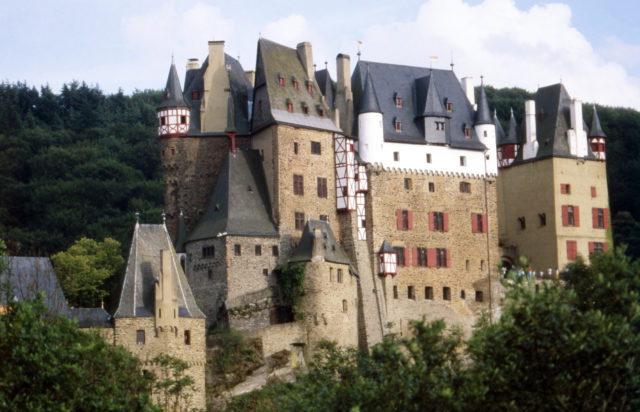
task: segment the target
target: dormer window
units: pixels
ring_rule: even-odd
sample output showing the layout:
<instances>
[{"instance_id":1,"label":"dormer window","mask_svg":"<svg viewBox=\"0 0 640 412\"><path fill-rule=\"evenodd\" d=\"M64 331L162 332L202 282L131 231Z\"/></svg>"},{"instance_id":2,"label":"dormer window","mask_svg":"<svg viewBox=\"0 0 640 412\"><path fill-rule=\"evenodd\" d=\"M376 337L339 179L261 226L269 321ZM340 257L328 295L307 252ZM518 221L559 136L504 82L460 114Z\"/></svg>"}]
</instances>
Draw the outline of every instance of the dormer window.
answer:
<instances>
[{"instance_id":1,"label":"dormer window","mask_svg":"<svg viewBox=\"0 0 640 412\"><path fill-rule=\"evenodd\" d=\"M324 110L321 105L317 105L317 107L316 105L317 111L320 117L324 117Z\"/></svg>"},{"instance_id":2,"label":"dormer window","mask_svg":"<svg viewBox=\"0 0 640 412\"><path fill-rule=\"evenodd\" d=\"M198 100L200 98L199 93L198 91L193 91L192 94L192 100Z\"/></svg>"},{"instance_id":3,"label":"dormer window","mask_svg":"<svg viewBox=\"0 0 640 412\"><path fill-rule=\"evenodd\" d=\"M451 102L447 102L446 105L446 111L449 113L453 112L453 106Z\"/></svg>"},{"instance_id":4,"label":"dormer window","mask_svg":"<svg viewBox=\"0 0 640 412\"><path fill-rule=\"evenodd\" d=\"M305 115L308 115L309 113L309 107L305 104L303 104L303 111Z\"/></svg>"},{"instance_id":5,"label":"dormer window","mask_svg":"<svg viewBox=\"0 0 640 412\"><path fill-rule=\"evenodd\" d=\"M277 76L279 85L282 86L284 86L284 76L280 73L278 73Z\"/></svg>"},{"instance_id":6,"label":"dormer window","mask_svg":"<svg viewBox=\"0 0 640 412\"><path fill-rule=\"evenodd\" d=\"M308 93L313 94L312 80L307 80L306 84Z\"/></svg>"},{"instance_id":7,"label":"dormer window","mask_svg":"<svg viewBox=\"0 0 640 412\"><path fill-rule=\"evenodd\" d=\"M290 99L287 99L286 101L287 109L289 112L293 112L293 105Z\"/></svg>"},{"instance_id":8,"label":"dormer window","mask_svg":"<svg viewBox=\"0 0 640 412\"><path fill-rule=\"evenodd\" d=\"M436 130L445 130L445 122L443 121L437 121L435 122Z\"/></svg>"},{"instance_id":9,"label":"dormer window","mask_svg":"<svg viewBox=\"0 0 640 412\"><path fill-rule=\"evenodd\" d=\"M402 108L403 106L402 97L400 96L396 93L394 96L395 104L397 108Z\"/></svg>"},{"instance_id":10,"label":"dormer window","mask_svg":"<svg viewBox=\"0 0 640 412\"><path fill-rule=\"evenodd\" d=\"M395 131L399 133L402 132L402 122L396 118L394 120Z\"/></svg>"},{"instance_id":11,"label":"dormer window","mask_svg":"<svg viewBox=\"0 0 640 412\"><path fill-rule=\"evenodd\" d=\"M469 139L471 136L471 132L469 128L467 127L466 126L464 130L465 136L465 138Z\"/></svg>"},{"instance_id":12,"label":"dormer window","mask_svg":"<svg viewBox=\"0 0 640 412\"><path fill-rule=\"evenodd\" d=\"M292 78L292 81L294 89L298 89L299 87L298 81L294 78L293 80Z\"/></svg>"}]
</instances>

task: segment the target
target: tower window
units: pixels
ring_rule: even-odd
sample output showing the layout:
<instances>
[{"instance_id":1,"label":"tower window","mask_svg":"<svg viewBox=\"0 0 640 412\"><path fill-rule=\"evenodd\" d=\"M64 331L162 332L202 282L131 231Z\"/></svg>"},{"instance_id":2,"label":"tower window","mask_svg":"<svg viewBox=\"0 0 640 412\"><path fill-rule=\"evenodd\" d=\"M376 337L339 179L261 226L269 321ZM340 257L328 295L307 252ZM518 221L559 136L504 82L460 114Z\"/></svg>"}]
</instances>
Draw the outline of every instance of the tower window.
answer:
<instances>
[{"instance_id":1,"label":"tower window","mask_svg":"<svg viewBox=\"0 0 640 412\"><path fill-rule=\"evenodd\" d=\"M275 257L279 256L279 253L278 246L274 245L273 247L272 245L272 256L276 256Z\"/></svg>"},{"instance_id":2,"label":"tower window","mask_svg":"<svg viewBox=\"0 0 640 412\"><path fill-rule=\"evenodd\" d=\"M208 246L206 246L202 247L202 257L203 259L212 258L215 256L215 247L212 245Z\"/></svg>"},{"instance_id":3,"label":"tower window","mask_svg":"<svg viewBox=\"0 0 640 412\"><path fill-rule=\"evenodd\" d=\"M393 297L394 299L398 299L398 290L396 285L394 285L393 288Z\"/></svg>"},{"instance_id":4,"label":"tower window","mask_svg":"<svg viewBox=\"0 0 640 412\"><path fill-rule=\"evenodd\" d=\"M481 291L476 291L475 294L475 298L476 302L483 302L483 292Z\"/></svg>"},{"instance_id":5,"label":"tower window","mask_svg":"<svg viewBox=\"0 0 640 412\"><path fill-rule=\"evenodd\" d=\"M403 107L403 103L402 98L403 97L397 96L395 98L395 104L397 108L401 108Z\"/></svg>"},{"instance_id":6,"label":"tower window","mask_svg":"<svg viewBox=\"0 0 640 412\"><path fill-rule=\"evenodd\" d=\"M136 333L136 339L137 345L144 345L145 343L145 331L143 330L137 330Z\"/></svg>"},{"instance_id":7,"label":"tower window","mask_svg":"<svg viewBox=\"0 0 640 412\"><path fill-rule=\"evenodd\" d=\"M428 184L428 188L429 192L435 192L435 187L434 182L429 182Z\"/></svg>"},{"instance_id":8,"label":"tower window","mask_svg":"<svg viewBox=\"0 0 640 412\"><path fill-rule=\"evenodd\" d=\"M518 220L521 231L522 230L526 229L526 221L525 217L519 217Z\"/></svg>"},{"instance_id":9,"label":"tower window","mask_svg":"<svg viewBox=\"0 0 640 412\"><path fill-rule=\"evenodd\" d=\"M321 143L312 141L311 144L311 153L320 155L321 153Z\"/></svg>"},{"instance_id":10,"label":"tower window","mask_svg":"<svg viewBox=\"0 0 640 412\"><path fill-rule=\"evenodd\" d=\"M294 150L294 154L298 154L299 146L297 142L294 142L293 145Z\"/></svg>"},{"instance_id":11,"label":"tower window","mask_svg":"<svg viewBox=\"0 0 640 412\"><path fill-rule=\"evenodd\" d=\"M338 283L342 283L343 281L343 270L341 269L337 269L337 281Z\"/></svg>"},{"instance_id":12,"label":"tower window","mask_svg":"<svg viewBox=\"0 0 640 412\"><path fill-rule=\"evenodd\" d=\"M261 256L262 254L262 250L261 245L255 245L254 251L256 256Z\"/></svg>"},{"instance_id":13,"label":"tower window","mask_svg":"<svg viewBox=\"0 0 640 412\"><path fill-rule=\"evenodd\" d=\"M426 286L425 289L425 299L428 300L433 300L433 288L430 286Z\"/></svg>"},{"instance_id":14,"label":"tower window","mask_svg":"<svg viewBox=\"0 0 640 412\"><path fill-rule=\"evenodd\" d=\"M402 123L398 120L396 120L395 123L395 131L398 132L402 132Z\"/></svg>"},{"instance_id":15,"label":"tower window","mask_svg":"<svg viewBox=\"0 0 640 412\"><path fill-rule=\"evenodd\" d=\"M187 345L191 345L191 337L190 330L185 330L184 333L184 344Z\"/></svg>"},{"instance_id":16,"label":"tower window","mask_svg":"<svg viewBox=\"0 0 640 412\"><path fill-rule=\"evenodd\" d=\"M303 230L304 226L304 213L302 212L295 212L294 215L294 225L296 230Z\"/></svg>"},{"instance_id":17,"label":"tower window","mask_svg":"<svg viewBox=\"0 0 640 412\"><path fill-rule=\"evenodd\" d=\"M451 300L451 292L449 287L443 287L443 300Z\"/></svg>"},{"instance_id":18,"label":"tower window","mask_svg":"<svg viewBox=\"0 0 640 412\"><path fill-rule=\"evenodd\" d=\"M538 214L540 225L541 227L546 226L546 215L545 213L541 213L539 214Z\"/></svg>"},{"instance_id":19,"label":"tower window","mask_svg":"<svg viewBox=\"0 0 640 412\"><path fill-rule=\"evenodd\" d=\"M414 286L408 286L408 299L416 300L415 299L415 290Z\"/></svg>"},{"instance_id":20,"label":"tower window","mask_svg":"<svg viewBox=\"0 0 640 412\"><path fill-rule=\"evenodd\" d=\"M317 194L319 198L327 198L328 194L327 183L327 178L318 177L317 180Z\"/></svg>"},{"instance_id":21,"label":"tower window","mask_svg":"<svg viewBox=\"0 0 640 412\"><path fill-rule=\"evenodd\" d=\"M460 156L460 166L466 166L466 156Z\"/></svg>"},{"instance_id":22,"label":"tower window","mask_svg":"<svg viewBox=\"0 0 640 412\"><path fill-rule=\"evenodd\" d=\"M470 183L466 182L460 182L460 186L459 184L461 194L462 193L471 193L471 187Z\"/></svg>"},{"instance_id":23,"label":"tower window","mask_svg":"<svg viewBox=\"0 0 640 412\"><path fill-rule=\"evenodd\" d=\"M465 138L469 139L471 136L471 132L469 128L465 128L464 130L465 136Z\"/></svg>"},{"instance_id":24,"label":"tower window","mask_svg":"<svg viewBox=\"0 0 640 412\"><path fill-rule=\"evenodd\" d=\"M241 245L239 244L235 244L234 247L234 255L237 256L241 256Z\"/></svg>"},{"instance_id":25,"label":"tower window","mask_svg":"<svg viewBox=\"0 0 640 412\"><path fill-rule=\"evenodd\" d=\"M343 300L342 303L343 313L347 313L348 309L348 305L347 300Z\"/></svg>"},{"instance_id":26,"label":"tower window","mask_svg":"<svg viewBox=\"0 0 640 412\"><path fill-rule=\"evenodd\" d=\"M295 175L294 173L293 178L293 187L294 195L300 195L300 196L304 195L304 189L303 176L301 175Z\"/></svg>"},{"instance_id":27,"label":"tower window","mask_svg":"<svg viewBox=\"0 0 640 412\"><path fill-rule=\"evenodd\" d=\"M451 113L453 111L453 107L452 103L448 102L446 104L446 108L447 112Z\"/></svg>"},{"instance_id":28,"label":"tower window","mask_svg":"<svg viewBox=\"0 0 640 412\"><path fill-rule=\"evenodd\" d=\"M393 152L393 160L395 161L399 161L399 152Z\"/></svg>"},{"instance_id":29,"label":"tower window","mask_svg":"<svg viewBox=\"0 0 640 412\"><path fill-rule=\"evenodd\" d=\"M404 178L404 187L406 190L410 190L412 187L412 180L409 178Z\"/></svg>"},{"instance_id":30,"label":"tower window","mask_svg":"<svg viewBox=\"0 0 640 412\"><path fill-rule=\"evenodd\" d=\"M431 153L427 153L426 156L426 162L428 163L432 163L432 158Z\"/></svg>"}]
</instances>

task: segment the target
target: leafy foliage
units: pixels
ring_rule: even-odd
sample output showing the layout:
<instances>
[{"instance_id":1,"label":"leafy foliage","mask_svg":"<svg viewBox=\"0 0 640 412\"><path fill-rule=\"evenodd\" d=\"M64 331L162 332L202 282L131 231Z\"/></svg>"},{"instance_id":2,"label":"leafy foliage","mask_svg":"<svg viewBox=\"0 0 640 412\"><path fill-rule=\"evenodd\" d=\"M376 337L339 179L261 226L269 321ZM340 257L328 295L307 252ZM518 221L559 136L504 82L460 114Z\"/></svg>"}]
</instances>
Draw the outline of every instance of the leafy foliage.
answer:
<instances>
[{"instance_id":1,"label":"leafy foliage","mask_svg":"<svg viewBox=\"0 0 640 412\"><path fill-rule=\"evenodd\" d=\"M95 307L99 306L101 299L113 292L117 285L118 276L124 264L124 259L121 254L120 243L108 237L101 242L86 238L82 238L74 243L68 250L56 254L51 257L63 291L71 306L80 307Z\"/></svg>"},{"instance_id":2,"label":"leafy foliage","mask_svg":"<svg viewBox=\"0 0 640 412\"><path fill-rule=\"evenodd\" d=\"M162 400L160 404L163 410L167 411L171 410L176 411L188 411L193 393L196 389L194 380L190 375L186 375L185 372L189 367L188 363L178 358L165 354L160 354L153 358L153 363L159 367L160 375L153 385L155 394Z\"/></svg>"},{"instance_id":3,"label":"leafy foliage","mask_svg":"<svg viewBox=\"0 0 640 412\"><path fill-rule=\"evenodd\" d=\"M279 265L276 269L279 283L282 293L284 304L290 306L294 314L300 316L299 309L299 302L304 293L305 269L306 263L302 262Z\"/></svg>"},{"instance_id":4,"label":"leafy foliage","mask_svg":"<svg viewBox=\"0 0 640 412\"><path fill-rule=\"evenodd\" d=\"M8 303L7 312L0 317L0 357L2 364L0 371L0 410L79 410L147 411L158 410L152 405L149 392L152 376L142 376L139 360L122 347L110 345L98 335L81 331L69 319L49 316L41 298L33 302L24 301Z\"/></svg>"}]
</instances>

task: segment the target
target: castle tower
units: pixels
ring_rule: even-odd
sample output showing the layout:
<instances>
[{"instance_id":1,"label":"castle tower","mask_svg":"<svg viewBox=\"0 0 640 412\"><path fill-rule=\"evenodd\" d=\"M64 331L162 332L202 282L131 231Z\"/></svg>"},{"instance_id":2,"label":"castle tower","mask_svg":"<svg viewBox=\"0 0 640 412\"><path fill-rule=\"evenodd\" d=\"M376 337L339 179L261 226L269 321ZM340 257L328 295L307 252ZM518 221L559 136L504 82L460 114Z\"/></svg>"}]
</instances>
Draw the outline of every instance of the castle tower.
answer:
<instances>
[{"instance_id":1,"label":"castle tower","mask_svg":"<svg viewBox=\"0 0 640 412\"><path fill-rule=\"evenodd\" d=\"M517 156L520 151L520 147L517 135L517 126L513 111L511 108L508 130L507 134L505 133L497 117L497 114L494 110L494 122L496 126L498 166L500 168L509 166Z\"/></svg>"},{"instance_id":2,"label":"castle tower","mask_svg":"<svg viewBox=\"0 0 640 412\"><path fill-rule=\"evenodd\" d=\"M383 114L380 108L372 78L367 68L367 75L360 108L358 116L359 152L361 157L365 162L374 163L381 160L383 153Z\"/></svg>"},{"instance_id":3,"label":"castle tower","mask_svg":"<svg viewBox=\"0 0 640 412\"><path fill-rule=\"evenodd\" d=\"M487 173L493 174L497 174L496 149L496 129L494 121L491 117L487 98L483 81L481 79L481 83L479 97L474 126L476 134L481 143L483 143L487 149L485 154Z\"/></svg>"},{"instance_id":4,"label":"castle tower","mask_svg":"<svg viewBox=\"0 0 640 412\"><path fill-rule=\"evenodd\" d=\"M446 143L449 128L446 121L451 117L448 113L454 109L450 101L446 103L449 109L446 112L443 106L443 101L437 89L433 70L430 70L425 98L424 107L420 117L424 118L424 134L426 140L435 143ZM470 133L470 125L466 125L465 129L465 133Z\"/></svg>"},{"instance_id":5,"label":"castle tower","mask_svg":"<svg viewBox=\"0 0 640 412\"><path fill-rule=\"evenodd\" d=\"M605 140L607 136L602 129L595 105L593 107L593 115L592 122L588 137L591 150L594 155L598 160L602 161L606 161L605 150Z\"/></svg>"},{"instance_id":6,"label":"castle tower","mask_svg":"<svg viewBox=\"0 0 640 412\"><path fill-rule=\"evenodd\" d=\"M163 100L157 110L158 126L158 136L162 138L182 136L186 135L189 128L190 114L190 109L184 98L175 65L172 61L164 93Z\"/></svg>"}]
</instances>

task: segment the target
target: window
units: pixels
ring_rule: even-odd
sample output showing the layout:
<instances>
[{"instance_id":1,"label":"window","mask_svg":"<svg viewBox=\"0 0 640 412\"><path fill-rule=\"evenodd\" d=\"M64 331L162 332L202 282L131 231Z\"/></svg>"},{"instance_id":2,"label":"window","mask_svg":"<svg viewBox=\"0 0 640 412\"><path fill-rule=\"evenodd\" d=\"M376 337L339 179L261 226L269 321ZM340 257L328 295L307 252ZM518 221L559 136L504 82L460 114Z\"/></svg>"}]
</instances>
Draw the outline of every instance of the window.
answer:
<instances>
[{"instance_id":1,"label":"window","mask_svg":"<svg viewBox=\"0 0 640 412\"><path fill-rule=\"evenodd\" d=\"M235 244L234 247L234 255L237 256L241 256L241 245L239 244Z\"/></svg>"},{"instance_id":2,"label":"window","mask_svg":"<svg viewBox=\"0 0 640 412\"><path fill-rule=\"evenodd\" d=\"M287 109L289 112L293 112L293 106L292 102L288 101L287 104Z\"/></svg>"},{"instance_id":3,"label":"window","mask_svg":"<svg viewBox=\"0 0 640 412\"><path fill-rule=\"evenodd\" d=\"M199 92L197 91L193 91L192 94L192 100L198 100L199 98Z\"/></svg>"},{"instance_id":4,"label":"window","mask_svg":"<svg viewBox=\"0 0 640 412\"><path fill-rule=\"evenodd\" d=\"M327 222L329 221L329 219L328 215L319 215L319 220Z\"/></svg>"},{"instance_id":5,"label":"window","mask_svg":"<svg viewBox=\"0 0 640 412\"><path fill-rule=\"evenodd\" d=\"M460 156L460 166L466 166L466 156Z\"/></svg>"},{"instance_id":6,"label":"window","mask_svg":"<svg viewBox=\"0 0 640 412\"><path fill-rule=\"evenodd\" d=\"M413 228L412 221L413 223L412 211L404 210L396 210L397 224L397 228L403 230L408 230Z\"/></svg>"},{"instance_id":7,"label":"window","mask_svg":"<svg viewBox=\"0 0 640 412\"><path fill-rule=\"evenodd\" d=\"M435 231L444 232L448 231L448 214L441 212L429 212L429 226L431 231Z\"/></svg>"},{"instance_id":8,"label":"window","mask_svg":"<svg viewBox=\"0 0 640 412\"><path fill-rule=\"evenodd\" d=\"M294 89L298 89L299 87L299 85L297 81L295 80L293 80L293 85Z\"/></svg>"},{"instance_id":9,"label":"window","mask_svg":"<svg viewBox=\"0 0 640 412\"><path fill-rule=\"evenodd\" d=\"M445 129L445 122L441 121L437 121L435 122L436 130L440 130L444 131Z\"/></svg>"},{"instance_id":10,"label":"window","mask_svg":"<svg viewBox=\"0 0 640 412\"><path fill-rule=\"evenodd\" d=\"M563 226L568 226L579 227L579 207L572 205L562 205L562 216Z\"/></svg>"},{"instance_id":11,"label":"window","mask_svg":"<svg viewBox=\"0 0 640 412\"><path fill-rule=\"evenodd\" d=\"M485 262L486 261L482 260L480 262L480 268L483 272L485 269Z\"/></svg>"},{"instance_id":12,"label":"window","mask_svg":"<svg viewBox=\"0 0 640 412\"><path fill-rule=\"evenodd\" d=\"M459 184L461 194L462 193L471 193L471 187L470 183L466 182L460 182L460 186Z\"/></svg>"},{"instance_id":13,"label":"window","mask_svg":"<svg viewBox=\"0 0 640 412\"><path fill-rule=\"evenodd\" d=\"M570 184L561 184L561 194L569 194L571 193L571 189Z\"/></svg>"},{"instance_id":14,"label":"window","mask_svg":"<svg viewBox=\"0 0 640 412\"><path fill-rule=\"evenodd\" d=\"M414 286L408 286L408 299L412 299L415 300L415 291Z\"/></svg>"},{"instance_id":15,"label":"window","mask_svg":"<svg viewBox=\"0 0 640 412\"><path fill-rule=\"evenodd\" d=\"M468 273L470 270L470 261L467 259L465 262L465 268Z\"/></svg>"},{"instance_id":16,"label":"window","mask_svg":"<svg viewBox=\"0 0 640 412\"><path fill-rule=\"evenodd\" d=\"M402 132L402 125L401 121L397 120L395 120L394 124L396 133L397 132Z\"/></svg>"},{"instance_id":17,"label":"window","mask_svg":"<svg viewBox=\"0 0 640 412\"><path fill-rule=\"evenodd\" d=\"M483 302L483 292L481 291L475 291L475 301L478 302Z\"/></svg>"},{"instance_id":18,"label":"window","mask_svg":"<svg viewBox=\"0 0 640 412\"><path fill-rule=\"evenodd\" d=\"M443 300L451 300L451 292L449 287L443 287Z\"/></svg>"},{"instance_id":19,"label":"window","mask_svg":"<svg viewBox=\"0 0 640 412\"><path fill-rule=\"evenodd\" d=\"M255 245L254 251L256 256L261 256L262 254L262 249L261 245Z\"/></svg>"},{"instance_id":20,"label":"window","mask_svg":"<svg viewBox=\"0 0 640 412\"><path fill-rule=\"evenodd\" d=\"M295 212L294 218L295 220L295 229L298 230L303 230L304 226L304 213L302 212Z\"/></svg>"},{"instance_id":21,"label":"window","mask_svg":"<svg viewBox=\"0 0 640 412\"><path fill-rule=\"evenodd\" d=\"M279 251L278 246L274 246L276 245L272 246L272 256L277 256L275 257L279 256Z\"/></svg>"},{"instance_id":22,"label":"window","mask_svg":"<svg viewBox=\"0 0 640 412\"><path fill-rule=\"evenodd\" d=\"M594 253L602 253L606 252L606 243L598 242L589 242L589 252L591 257Z\"/></svg>"},{"instance_id":23,"label":"window","mask_svg":"<svg viewBox=\"0 0 640 412\"><path fill-rule=\"evenodd\" d=\"M309 82L307 84L307 89L308 93L312 94L313 92L312 84L313 83Z\"/></svg>"},{"instance_id":24,"label":"window","mask_svg":"<svg viewBox=\"0 0 640 412\"><path fill-rule=\"evenodd\" d=\"M429 286L426 286L425 289L425 299L428 300L432 300L433 298L433 288Z\"/></svg>"},{"instance_id":25,"label":"window","mask_svg":"<svg viewBox=\"0 0 640 412\"><path fill-rule=\"evenodd\" d=\"M404 187L406 190L410 190L412 187L412 180L409 178L404 178Z\"/></svg>"},{"instance_id":26,"label":"window","mask_svg":"<svg viewBox=\"0 0 640 412\"><path fill-rule=\"evenodd\" d=\"M396 95L395 102L397 108L402 108L403 106L403 102L401 97L397 96Z\"/></svg>"},{"instance_id":27,"label":"window","mask_svg":"<svg viewBox=\"0 0 640 412\"><path fill-rule=\"evenodd\" d=\"M469 128L465 128L464 130L465 138L468 139L471 137L470 129Z\"/></svg>"},{"instance_id":28,"label":"window","mask_svg":"<svg viewBox=\"0 0 640 412\"><path fill-rule=\"evenodd\" d=\"M269 271L268 268L263 268L263 274L264 276L268 276L269 275Z\"/></svg>"},{"instance_id":29,"label":"window","mask_svg":"<svg viewBox=\"0 0 640 412\"><path fill-rule=\"evenodd\" d=\"M348 305L347 300L343 300L342 303L343 313L347 313L348 307Z\"/></svg>"},{"instance_id":30,"label":"window","mask_svg":"<svg viewBox=\"0 0 640 412\"><path fill-rule=\"evenodd\" d=\"M306 104L304 105L303 106L303 110L304 114L309 114L309 108Z\"/></svg>"},{"instance_id":31,"label":"window","mask_svg":"<svg viewBox=\"0 0 640 412\"><path fill-rule=\"evenodd\" d=\"M294 154L298 154L299 146L297 142L294 142L293 146L294 150Z\"/></svg>"},{"instance_id":32,"label":"window","mask_svg":"<svg viewBox=\"0 0 640 412\"><path fill-rule=\"evenodd\" d=\"M526 221L525 217L520 217L516 220L518 220L520 229L522 230L526 229Z\"/></svg>"},{"instance_id":33,"label":"window","mask_svg":"<svg viewBox=\"0 0 640 412\"><path fill-rule=\"evenodd\" d=\"M595 186L591 186L591 197L594 198L597 196L596 186L595 188Z\"/></svg>"},{"instance_id":34,"label":"window","mask_svg":"<svg viewBox=\"0 0 640 412\"><path fill-rule=\"evenodd\" d=\"M284 86L284 77L280 74L278 74L278 82L280 86Z\"/></svg>"},{"instance_id":35,"label":"window","mask_svg":"<svg viewBox=\"0 0 640 412\"><path fill-rule=\"evenodd\" d=\"M394 299L398 299L398 291L397 286L394 285L393 288L393 297Z\"/></svg>"},{"instance_id":36,"label":"window","mask_svg":"<svg viewBox=\"0 0 640 412\"><path fill-rule=\"evenodd\" d=\"M320 155L321 153L321 143L319 142L313 142L312 140L311 145L311 153Z\"/></svg>"},{"instance_id":37,"label":"window","mask_svg":"<svg viewBox=\"0 0 640 412\"><path fill-rule=\"evenodd\" d=\"M483 137L488 137L488 133L485 129L485 131L483 131Z\"/></svg>"},{"instance_id":38,"label":"window","mask_svg":"<svg viewBox=\"0 0 640 412\"><path fill-rule=\"evenodd\" d=\"M604 208L593 208L592 211L593 228L597 228L608 229L609 227L609 214L608 209Z\"/></svg>"},{"instance_id":39,"label":"window","mask_svg":"<svg viewBox=\"0 0 640 412\"><path fill-rule=\"evenodd\" d=\"M428 184L428 188L429 192L435 192L435 186L433 182L429 182Z\"/></svg>"},{"instance_id":40,"label":"window","mask_svg":"<svg viewBox=\"0 0 640 412\"><path fill-rule=\"evenodd\" d=\"M176 149L175 147L171 147L170 150L172 156L176 154Z\"/></svg>"},{"instance_id":41,"label":"window","mask_svg":"<svg viewBox=\"0 0 640 412\"><path fill-rule=\"evenodd\" d=\"M162 126L166 125L166 118L167 117L163 116L161 118L161 124Z\"/></svg>"},{"instance_id":42,"label":"window","mask_svg":"<svg viewBox=\"0 0 640 412\"><path fill-rule=\"evenodd\" d=\"M399 152L393 152L393 160L395 161L399 161Z\"/></svg>"},{"instance_id":43,"label":"window","mask_svg":"<svg viewBox=\"0 0 640 412\"><path fill-rule=\"evenodd\" d=\"M430 153L427 153L426 156L426 162L428 163L432 163L432 158Z\"/></svg>"},{"instance_id":44,"label":"window","mask_svg":"<svg viewBox=\"0 0 640 412\"><path fill-rule=\"evenodd\" d=\"M425 248L416 248L416 265L419 266L426 267L427 265L427 249Z\"/></svg>"},{"instance_id":45,"label":"window","mask_svg":"<svg viewBox=\"0 0 640 412\"><path fill-rule=\"evenodd\" d=\"M483 214L472 213L471 215L472 225L472 233L486 233L487 231L487 216Z\"/></svg>"},{"instance_id":46,"label":"window","mask_svg":"<svg viewBox=\"0 0 640 412\"><path fill-rule=\"evenodd\" d=\"M215 254L215 251L214 246L210 245L212 246L206 246L202 247L202 258L205 259L209 258L213 258Z\"/></svg>"},{"instance_id":47,"label":"window","mask_svg":"<svg viewBox=\"0 0 640 412\"><path fill-rule=\"evenodd\" d=\"M294 174L293 177L293 183L294 195L300 195L300 196L304 195L304 189L303 176Z\"/></svg>"},{"instance_id":48,"label":"window","mask_svg":"<svg viewBox=\"0 0 640 412\"><path fill-rule=\"evenodd\" d=\"M546 214L544 213L540 213L539 215L538 213L539 221L541 227L546 226Z\"/></svg>"},{"instance_id":49,"label":"window","mask_svg":"<svg viewBox=\"0 0 640 412\"><path fill-rule=\"evenodd\" d=\"M446 104L446 108L447 112L451 113L453 111L452 104L453 103L447 102Z\"/></svg>"},{"instance_id":50,"label":"window","mask_svg":"<svg viewBox=\"0 0 640 412\"><path fill-rule=\"evenodd\" d=\"M318 177L317 180L317 193L318 197L323 198L327 198L328 191L327 188L327 180L326 178Z\"/></svg>"},{"instance_id":51,"label":"window","mask_svg":"<svg viewBox=\"0 0 640 412\"><path fill-rule=\"evenodd\" d=\"M460 297L462 300L466 299L466 295L465 290L461 290L460 293Z\"/></svg>"},{"instance_id":52,"label":"window","mask_svg":"<svg viewBox=\"0 0 640 412\"><path fill-rule=\"evenodd\" d=\"M182 115L181 117L180 115L180 123L182 124L186 124L186 116Z\"/></svg>"},{"instance_id":53,"label":"window","mask_svg":"<svg viewBox=\"0 0 640 412\"><path fill-rule=\"evenodd\" d=\"M577 257L577 242L568 240L566 243L567 247L567 259L570 260L575 260Z\"/></svg>"},{"instance_id":54,"label":"window","mask_svg":"<svg viewBox=\"0 0 640 412\"><path fill-rule=\"evenodd\" d=\"M330 269L329 272L330 276L329 278L330 282L333 282L334 280L333 271L333 267L328 268Z\"/></svg>"},{"instance_id":55,"label":"window","mask_svg":"<svg viewBox=\"0 0 640 412\"><path fill-rule=\"evenodd\" d=\"M136 339L137 345L144 345L145 343L145 331L143 330L137 330L136 333Z\"/></svg>"},{"instance_id":56,"label":"window","mask_svg":"<svg viewBox=\"0 0 640 412\"><path fill-rule=\"evenodd\" d=\"M437 248L436 251L436 267L447 267L449 266L448 257L448 250L443 248Z\"/></svg>"},{"instance_id":57,"label":"window","mask_svg":"<svg viewBox=\"0 0 640 412\"><path fill-rule=\"evenodd\" d=\"M406 266L405 248L401 247L394 247L394 249L397 255L397 265L400 266Z\"/></svg>"},{"instance_id":58,"label":"window","mask_svg":"<svg viewBox=\"0 0 640 412\"><path fill-rule=\"evenodd\" d=\"M185 345L191 345L191 337L190 330L185 330L184 333L184 341Z\"/></svg>"},{"instance_id":59,"label":"window","mask_svg":"<svg viewBox=\"0 0 640 412\"><path fill-rule=\"evenodd\" d=\"M341 269L337 269L337 281L338 283L342 283L343 281L343 270Z\"/></svg>"}]
</instances>

